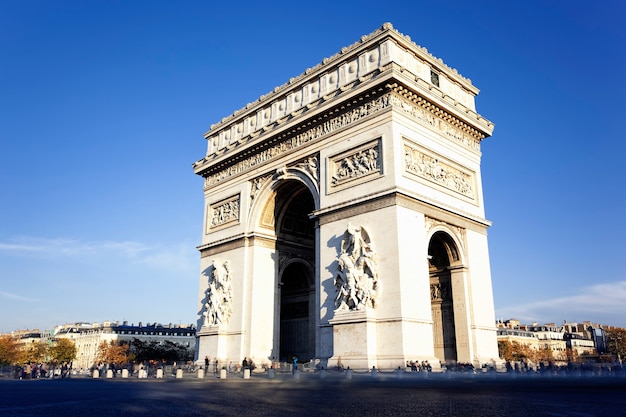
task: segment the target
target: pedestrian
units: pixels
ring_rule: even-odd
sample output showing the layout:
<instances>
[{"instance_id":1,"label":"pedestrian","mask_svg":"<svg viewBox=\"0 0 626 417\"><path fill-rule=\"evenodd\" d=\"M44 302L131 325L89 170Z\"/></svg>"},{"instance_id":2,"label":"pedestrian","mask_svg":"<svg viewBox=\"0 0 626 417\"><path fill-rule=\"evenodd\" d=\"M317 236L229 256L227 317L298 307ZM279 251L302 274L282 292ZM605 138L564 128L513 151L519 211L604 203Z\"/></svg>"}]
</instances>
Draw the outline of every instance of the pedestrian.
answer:
<instances>
[{"instance_id":1,"label":"pedestrian","mask_svg":"<svg viewBox=\"0 0 626 417\"><path fill-rule=\"evenodd\" d=\"M204 360L205 366L205 370L208 371L210 360L209 356L207 355Z\"/></svg>"},{"instance_id":2,"label":"pedestrian","mask_svg":"<svg viewBox=\"0 0 626 417\"><path fill-rule=\"evenodd\" d=\"M293 364L292 373L296 374L295 373L297 369L298 357L294 355L292 358Z\"/></svg>"}]
</instances>

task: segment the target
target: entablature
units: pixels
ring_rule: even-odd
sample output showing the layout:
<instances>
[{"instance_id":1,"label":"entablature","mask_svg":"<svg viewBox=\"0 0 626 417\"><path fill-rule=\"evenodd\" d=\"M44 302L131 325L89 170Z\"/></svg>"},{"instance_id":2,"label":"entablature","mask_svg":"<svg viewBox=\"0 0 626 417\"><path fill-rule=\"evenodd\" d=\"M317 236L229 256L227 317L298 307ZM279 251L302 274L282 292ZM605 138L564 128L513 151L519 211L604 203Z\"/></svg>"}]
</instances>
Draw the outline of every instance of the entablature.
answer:
<instances>
[{"instance_id":1,"label":"entablature","mask_svg":"<svg viewBox=\"0 0 626 417\"><path fill-rule=\"evenodd\" d=\"M474 97L480 91L472 85L470 80L463 77L454 69L447 67L442 60L434 57L427 50L412 42L410 38L396 31L391 24L386 23L379 29L338 53L281 86L214 125L205 135L208 145L206 157L193 164L194 171L199 174L206 170L207 164L215 162L234 148L253 143L291 123L296 124L305 119L315 111L339 101L363 84L378 82L388 73L401 73L403 78L411 78L420 88L425 99L437 104L441 109L466 115L486 133L483 137L490 135L494 125L477 115L474 108ZM437 75L436 85L432 77L434 71Z\"/></svg>"},{"instance_id":2,"label":"entablature","mask_svg":"<svg viewBox=\"0 0 626 417\"><path fill-rule=\"evenodd\" d=\"M310 145L365 119L394 109L455 144L475 153L479 153L480 141L489 135L490 130L475 121L471 124L459 118L456 112L447 111L443 106L434 104L423 95L418 94L395 78L389 78L396 74L390 71L381 84L370 85L359 94L338 102L333 106L316 113L312 112L298 124L287 124L265 134L248 144L243 144L198 163L194 167L196 174L201 175L205 178L205 190L285 156L306 145Z\"/></svg>"}]
</instances>

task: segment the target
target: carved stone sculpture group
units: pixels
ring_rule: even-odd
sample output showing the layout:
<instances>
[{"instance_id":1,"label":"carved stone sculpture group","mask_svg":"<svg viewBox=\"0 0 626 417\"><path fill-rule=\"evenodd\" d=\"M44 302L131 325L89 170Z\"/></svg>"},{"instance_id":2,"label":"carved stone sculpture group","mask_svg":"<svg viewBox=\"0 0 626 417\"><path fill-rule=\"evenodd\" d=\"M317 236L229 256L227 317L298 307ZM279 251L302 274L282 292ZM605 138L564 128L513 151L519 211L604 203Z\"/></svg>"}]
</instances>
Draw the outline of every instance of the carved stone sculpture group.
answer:
<instances>
[{"instance_id":1,"label":"carved stone sculpture group","mask_svg":"<svg viewBox=\"0 0 626 417\"><path fill-rule=\"evenodd\" d=\"M378 284L378 269L374 253L372 249L369 236L363 227L356 227L349 223L342 242L340 255L337 260L338 265L335 277L335 287L336 291L335 310L362 310L368 307L375 308L377 295L379 291Z\"/></svg>"},{"instance_id":2,"label":"carved stone sculpture group","mask_svg":"<svg viewBox=\"0 0 626 417\"><path fill-rule=\"evenodd\" d=\"M209 276L208 288L206 289L205 308L203 313L204 317L204 325L213 325L226 324L232 311L232 290L230 270L228 261L221 263L213 259L212 267Z\"/></svg>"}]
</instances>

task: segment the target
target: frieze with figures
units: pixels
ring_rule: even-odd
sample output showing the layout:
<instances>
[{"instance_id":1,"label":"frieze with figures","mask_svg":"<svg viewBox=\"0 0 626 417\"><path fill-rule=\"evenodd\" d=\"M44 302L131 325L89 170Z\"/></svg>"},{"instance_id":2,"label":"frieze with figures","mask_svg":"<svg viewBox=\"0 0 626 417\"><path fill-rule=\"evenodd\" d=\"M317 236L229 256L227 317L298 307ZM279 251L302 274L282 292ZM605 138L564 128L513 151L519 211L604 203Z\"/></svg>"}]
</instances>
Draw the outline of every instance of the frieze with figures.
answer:
<instances>
[{"instance_id":1,"label":"frieze with figures","mask_svg":"<svg viewBox=\"0 0 626 417\"><path fill-rule=\"evenodd\" d=\"M205 176L204 185L205 190L241 173L245 172L273 159L345 127L375 113L379 112L393 106L409 114L416 120L427 127L470 149L479 150L481 137L477 131L471 135L462 130L469 129L466 125L452 122L453 116L442 112L437 107L430 108L430 104L425 99L413 97L407 98L405 94L394 91L383 94L369 101L344 112L334 117L328 117L325 122L280 141L271 146L243 159L236 163L215 173ZM394 84L389 86L398 89ZM418 100L418 105L412 100Z\"/></svg>"},{"instance_id":2,"label":"frieze with figures","mask_svg":"<svg viewBox=\"0 0 626 417\"><path fill-rule=\"evenodd\" d=\"M284 140L241 161L229 167L214 174L205 177L205 189L215 185L233 176L244 172L287 152L298 148L310 142L318 139L372 114L380 111L390 106L390 94L385 94L328 120L310 129L308 129L292 137Z\"/></svg>"},{"instance_id":3,"label":"frieze with figures","mask_svg":"<svg viewBox=\"0 0 626 417\"><path fill-rule=\"evenodd\" d=\"M439 156L429 154L417 147L411 146L406 142L404 143L405 157L405 171L438 184L446 188L471 199L475 201L474 176L454 166L443 158Z\"/></svg>"},{"instance_id":4,"label":"frieze with figures","mask_svg":"<svg viewBox=\"0 0 626 417\"><path fill-rule=\"evenodd\" d=\"M332 164L333 168L331 179L331 186L335 187L349 181L363 177L373 173L381 173L380 151L379 140L374 145L370 145L351 154L338 157L334 159Z\"/></svg>"},{"instance_id":5,"label":"frieze with figures","mask_svg":"<svg viewBox=\"0 0 626 417\"><path fill-rule=\"evenodd\" d=\"M211 218L210 223L210 227L213 228L232 222L238 221L240 216L240 199L238 194L237 196L233 197L228 200L217 203L210 206L210 214Z\"/></svg>"},{"instance_id":6,"label":"frieze with figures","mask_svg":"<svg viewBox=\"0 0 626 417\"><path fill-rule=\"evenodd\" d=\"M453 141L473 150L480 151L480 142L485 136L484 134L462 122L457 118L441 109L424 98L397 84L394 84L389 86L394 89L395 95L392 95L392 106L401 110L409 114L421 124Z\"/></svg>"}]
</instances>

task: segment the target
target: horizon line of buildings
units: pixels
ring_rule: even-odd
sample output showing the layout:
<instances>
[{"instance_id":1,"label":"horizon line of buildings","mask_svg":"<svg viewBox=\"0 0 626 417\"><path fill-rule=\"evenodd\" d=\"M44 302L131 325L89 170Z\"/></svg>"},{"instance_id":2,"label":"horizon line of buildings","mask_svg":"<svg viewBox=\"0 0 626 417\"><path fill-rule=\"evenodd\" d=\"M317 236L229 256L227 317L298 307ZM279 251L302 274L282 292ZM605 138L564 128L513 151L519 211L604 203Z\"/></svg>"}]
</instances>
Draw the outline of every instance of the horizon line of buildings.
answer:
<instances>
[{"instance_id":1,"label":"horizon line of buildings","mask_svg":"<svg viewBox=\"0 0 626 417\"><path fill-rule=\"evenodd\" d=\"M78 322L59 325L50 330L41 331L34 329L16 330L6 334L18 339L25 348L28 344L40 341L51 343L54 339L67 338L75 342L77 355L74 365L74 369L89 369L97 360L98 348L103 341L109 343L113 341L131 341L136 338L142 341L155 341L161 344L167 341L183 346L195 352L196 342L196 324L174 324L148 323L128 324L128 321L105 321L101 323ZM540 325L536 321L526 325L516 319L500 320L496 320L497 340L515 342L535 350L548 349L552 352L556 360L567 360L568 350L578 356L594 354L606 353L606 330L620 327L584 321L580 323L564 321L561 326L553 322Z\"/></svg>"},{"instance_id":2,"label":"horizon line of buildings","mask_svg":"<svg viewBox=\"0 0 626 417\"><path fill-rule=\"evenodd\" d=\"M27 348L29 344L40 342L51 344L53 340L64 338L72 340L75 344L77 351L76 358L73 363L73 368L85 370L93 366L97 360L98 348L102 342L125 341L131 342L134 338L144 342L156 341L159 345L167 341L179 345L195 353L196 337L196 326L192 324L174 324L170 323L165 325L156 322L144 324L140 321L137 326L126 321L104 321L103 323L93 322L95 323L80 322L57 325L54 329L41 331L37 329L17 330L7 334L13 337L19 339L19 343L23 348Z\"/></svg>"},{"instance_id":3,"label":"horizon line of buildings","mask_svg":"<svg viewBox=\"0 0 626 417\"><path fill-rule=\"evenodd\" d=\"M558 325L554 322L539 325L536 321L529 324L522 324L518 319L496 320L497 334L497 340L513 342L527 346L535 351L544 350L550 351L556 361L564 362L581 357L607 354L607 339L606 330L613 329L621 327L594 323L586 320L581 323L564 321L562 325Z\"/></svg>"}]
</instances>

